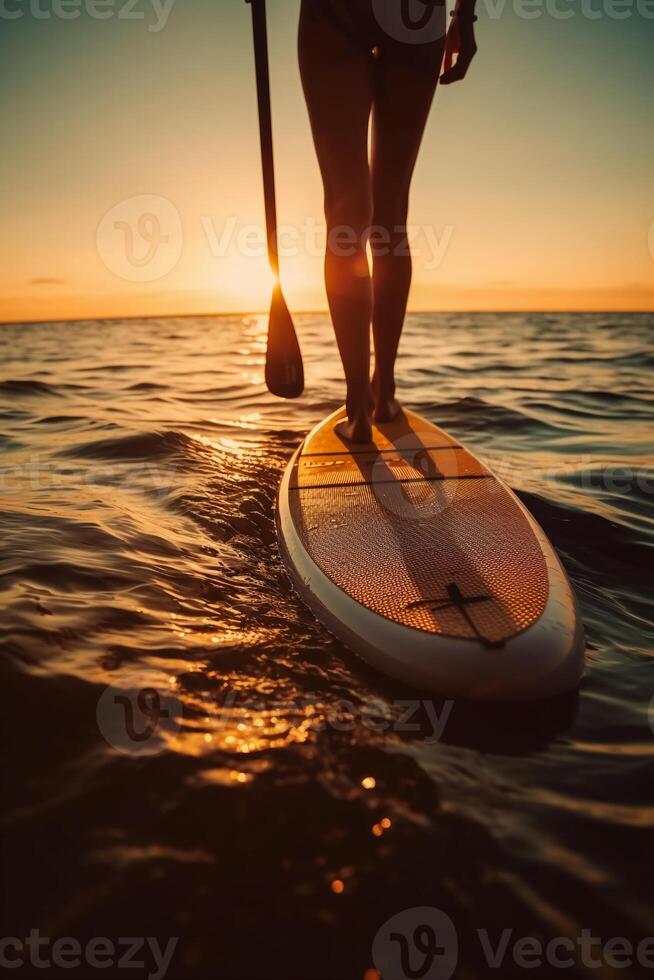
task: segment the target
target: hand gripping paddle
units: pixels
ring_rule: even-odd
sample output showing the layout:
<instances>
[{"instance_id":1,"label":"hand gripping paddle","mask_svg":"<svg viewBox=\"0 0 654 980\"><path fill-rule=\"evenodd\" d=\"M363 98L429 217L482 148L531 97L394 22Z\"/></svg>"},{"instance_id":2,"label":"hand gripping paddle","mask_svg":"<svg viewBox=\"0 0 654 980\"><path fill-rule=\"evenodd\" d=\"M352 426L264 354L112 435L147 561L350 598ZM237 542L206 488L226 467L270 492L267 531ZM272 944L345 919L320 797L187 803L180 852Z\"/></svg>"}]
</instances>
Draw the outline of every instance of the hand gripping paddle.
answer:
<instances>
[{"instance_id":1,"label":"hand gripping paddle","mask_svg":"<svg viewBox=\"0 0 654 980\"><path fill-rule=\"evenodd\" d=\"M265 376L267 387L276 397L295 398L302 394L304 386L303 362L292 319L282 292L279 276L279 266L274 165L266 13L265 0L245 0L252 6L252 12L259 120L269 263L275 279L272 296L269 319Z\"/></svg>"}]
</instances>

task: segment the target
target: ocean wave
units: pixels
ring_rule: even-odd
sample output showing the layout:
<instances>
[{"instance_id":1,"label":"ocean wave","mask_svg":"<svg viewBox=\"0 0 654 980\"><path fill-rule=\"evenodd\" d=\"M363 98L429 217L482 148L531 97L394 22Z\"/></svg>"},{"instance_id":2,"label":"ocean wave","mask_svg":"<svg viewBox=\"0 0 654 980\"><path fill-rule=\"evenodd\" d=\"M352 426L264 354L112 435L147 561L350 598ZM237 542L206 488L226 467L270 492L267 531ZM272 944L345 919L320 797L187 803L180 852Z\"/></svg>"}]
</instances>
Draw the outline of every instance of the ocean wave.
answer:
<instances>
[{"instance_id":1,"label":"ocean wave","mask_svg":"<svg viewBox=\"0 0 654 980\"><path fill-rule=\"evenodd\" d=\"M397 910L436 905L458 919L524 935L563 935L579 921L602 936L642 936L652 882L646 860L652 749L650 699L654 606L648 587L653 537L647 347L652 318L623 316L422 314L409 318L397 372L403 400L479 452L518 493L559 551L577 593L588 638L587 668L578 694L525 707L456 705L441 737L433 741L433 718L446 704L401 687L362 664L320 626L293 592L276 549L275 496L286 461L310 428L343 400L342 375L328 319L318 314L296 318L307 365L307 391L293 404L272 398L262 382L261 322L232 317L2 327L0 345L11 380L0 382L5 460L0 487L0 585L3 591L0 672L4 690L6 878L12 886L11 935L25 935L35 921L74 935L160 935L187 935L188 978L209 976L217 921L231 924L221 969L225 977L261 976L261 950L252 948L252 934L267 936L266 963L286 980L291 946L301 977L361 978L370 967L368 938ZM153 756L131 756L112 743L102 706L121 691L154 687L180 715ZM463 970L471 978L485 975L471 944L465 944ZM24 887L30 875L48 883L47 888ZM335 929L346 953L330 952ZM260 903L259 897L283 894L284 902Z\"/></svg>"},{"instance_id":2,"label":"ocean wave","mask_svg":"<svg viewBox=\"0 0 654 980\"><path fill-rule=\"evenodd\" d=\"M56 455L65 458L94 459L120 461L152 460L170 456L176 453L183 453L194 444L192 440L182 432L168 431L155 431L124 434L108 439L96 439L83 443L78 443L57 451Z\"/></svg>"}]
</instances>

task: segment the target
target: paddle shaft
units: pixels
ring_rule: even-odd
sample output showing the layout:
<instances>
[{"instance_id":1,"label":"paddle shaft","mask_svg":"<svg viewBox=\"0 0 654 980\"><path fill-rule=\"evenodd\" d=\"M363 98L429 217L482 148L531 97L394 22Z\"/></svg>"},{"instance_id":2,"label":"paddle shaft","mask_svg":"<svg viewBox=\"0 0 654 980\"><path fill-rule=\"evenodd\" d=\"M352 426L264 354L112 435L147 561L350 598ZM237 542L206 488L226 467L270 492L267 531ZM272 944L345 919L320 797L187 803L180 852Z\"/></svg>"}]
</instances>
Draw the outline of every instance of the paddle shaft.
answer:
<instances>
[{"instance_id":1,"label":"paddle shaft","mask_svg":"<svg viewBox=\"0 0 654 980\"><path fill-rule=\"evenodd\" d=\"M268 328L265 374L266 384L271 393L283 398L296 398L302 393L304 386L304 373L301 353L292 319L283 295L279 279L279 264L271 105L269 65L265 0L246 0L251 3L253 27L261 151L269 264L275 279L273 288Z\"/></svg>"},{"instance_id":2,"label":"paddle shaft","mask_svg":"<svg viewBox=\"0 0 654 980\"><path fill-rule=\"evenodd\" d=\"M279 278L279 261L277 239L277 219L271 105L269 64L265 0L246 0L251 4L253 28L261 152L269 261L274 277Z\"/></svg>"}]
</instances>

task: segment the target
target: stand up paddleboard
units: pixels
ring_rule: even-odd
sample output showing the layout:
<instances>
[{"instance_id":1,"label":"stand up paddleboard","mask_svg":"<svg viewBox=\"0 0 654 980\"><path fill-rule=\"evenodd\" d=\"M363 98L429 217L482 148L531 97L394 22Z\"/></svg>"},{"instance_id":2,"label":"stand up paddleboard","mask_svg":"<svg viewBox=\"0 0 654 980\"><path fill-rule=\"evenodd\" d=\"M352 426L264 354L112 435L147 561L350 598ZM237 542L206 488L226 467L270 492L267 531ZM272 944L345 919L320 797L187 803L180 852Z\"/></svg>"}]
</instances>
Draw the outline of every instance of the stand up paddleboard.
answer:
<instances>
[{"instance_id":1,"label":"stand up paddleboard","mask_svg":"<svg viewBox=\"0 0 654 980\"><path fill-rule=\"evenodd\" d=\"M546 535L516 496L485 466L447 433L408 410L390 423L375 426L370 444L350 445L335 432L335 424L346 416L342 408L313 429L290 461L279 489L277 516L279 548L297 593L325 626L363 659L392 678L443 696L480 700L533 700L568 692L578 684L583 668L584 638L570 583Z\"/></svg>"}]
</instances>

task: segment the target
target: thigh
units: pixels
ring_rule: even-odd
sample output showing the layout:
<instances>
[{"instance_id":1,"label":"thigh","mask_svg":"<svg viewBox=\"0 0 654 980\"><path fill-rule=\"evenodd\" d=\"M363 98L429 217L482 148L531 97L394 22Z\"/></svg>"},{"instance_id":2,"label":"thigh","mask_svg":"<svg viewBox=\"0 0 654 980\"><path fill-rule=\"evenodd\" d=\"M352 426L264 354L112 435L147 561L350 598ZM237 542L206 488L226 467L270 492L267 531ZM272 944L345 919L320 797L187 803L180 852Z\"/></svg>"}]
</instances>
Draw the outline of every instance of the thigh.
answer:
<instances>
[{"instance_id":1,"label":"thigh","mask_svg":"<svg viewBox=\"0 0 654 980\"><path fill-rule=\"evenodd\" d=\"M437 84L444 50L444 39L439 39L420 50L413 59L407 56L393 57L392 52L383 52L376 64L373 102L372 181L375 208L377 212L404 220L411 180Z\"/></svg>"},{"instance_id":2,"label":"thigh","mask_svg":"<svg viewBox=\"0 0 654 980\"><path fill-rule=\"evenodd\" d=\"M369 188L368 134L373 95L373 58L351 33L332 21L321 8L321 0L303 0L299 34L299 58L300 70L315 146L328 200L343 193L348 197Z\"/></svg>"}]
</instances>

